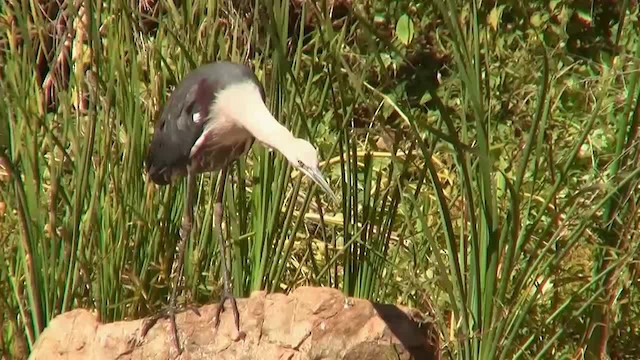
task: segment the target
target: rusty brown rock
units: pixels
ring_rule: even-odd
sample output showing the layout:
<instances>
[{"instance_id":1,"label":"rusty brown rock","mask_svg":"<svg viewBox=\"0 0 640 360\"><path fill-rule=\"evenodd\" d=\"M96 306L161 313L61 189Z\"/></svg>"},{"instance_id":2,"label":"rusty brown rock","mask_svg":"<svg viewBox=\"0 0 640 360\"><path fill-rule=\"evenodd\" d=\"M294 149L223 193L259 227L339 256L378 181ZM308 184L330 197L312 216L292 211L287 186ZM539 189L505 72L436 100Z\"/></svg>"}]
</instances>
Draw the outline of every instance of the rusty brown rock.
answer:
<instances>
[{"instance_id":1,"label":"rusty brown rock","mask_svg":"<svg viewBox=\"0 0 640 360\"><path fill-rule=\"evenodd\" d=\"M276 359L280 360L361 359L439 359L437 341L433 341L434 330L431 324L423 324L421 328L413 318L410 310L390 305L380 305L361 299L347 298L338 290L328 288L300 287L288 295L273 293L255 292L247 299L238 299L242 330L246 335L240 338L234 328L231 311L224 312L217 333L212 327L216 304L200 307L200 317L191 311L177 314L178 329L184 352L178 357L173 345L167 320L160 320L142 340L138 335L143 320L123 321L106 324L99 323L95 315L85 309L78 309L60 315L53 319L37 341L31 354L30 359L194 359Z\"/></svg>"}]
</instances>

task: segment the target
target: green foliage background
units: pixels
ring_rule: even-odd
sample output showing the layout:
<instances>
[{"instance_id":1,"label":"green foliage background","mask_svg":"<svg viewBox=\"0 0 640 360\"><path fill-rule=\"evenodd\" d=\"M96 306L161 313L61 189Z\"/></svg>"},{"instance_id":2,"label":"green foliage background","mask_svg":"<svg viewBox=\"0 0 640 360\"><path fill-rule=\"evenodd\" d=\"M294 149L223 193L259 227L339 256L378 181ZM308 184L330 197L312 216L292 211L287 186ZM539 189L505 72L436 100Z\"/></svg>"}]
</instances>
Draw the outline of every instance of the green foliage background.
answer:
<instances>
[{"instance_id":1,"label":"green foliage background","mask_svg":"<svg viewBox=\"0 0 640 360\"><path fill-rule=\"evenodd\" d=\"M0 148L1 152L0 253L0 350L5 358L25 358L48 322L59 313L80 307L95 309L103 322L147 316L165 305L183 201L184 183L158 189L145 179L142 163L155 120L172 89L185 73L202 63L222 59L249 64L266 86L269 108L300 137L312 139L324 160L322 166L342 203L332 204L280 156L257 146L234 167L225 192L226 225L235 295L246 296L256 289L285 292L303 285L337 287L348 295L416 307L435 324L444 356L463 359L640 358L638 184L640 29L637 1L433 1L204 1L182 2L148 1L0 2ZM216 173L199 178L195 226L187 251L183 301L202 303L217 301L221 291L217 243L211 228Z\"/></svg>"}]
</instances>

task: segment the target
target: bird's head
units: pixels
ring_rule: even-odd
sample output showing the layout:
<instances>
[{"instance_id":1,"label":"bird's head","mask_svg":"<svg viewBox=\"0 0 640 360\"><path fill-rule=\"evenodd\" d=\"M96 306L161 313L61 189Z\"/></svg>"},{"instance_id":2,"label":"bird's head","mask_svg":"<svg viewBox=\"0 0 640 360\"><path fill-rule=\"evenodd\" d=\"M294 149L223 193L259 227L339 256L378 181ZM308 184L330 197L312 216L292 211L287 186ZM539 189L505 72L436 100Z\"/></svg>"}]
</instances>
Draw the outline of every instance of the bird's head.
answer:
<instances>
[{"instance_id":1,"label":"bird's head","mask_svg":"<svg viewBox=\"0 0 640 360\"><path fill-rule=\"evenodd\" d=\"M332 190L319 169L319 164L317 150L308 142L302 139L294 138L291 144L288 146L290 150L285 153L285 155L292 166L300 171L310 178L316 183L331 197L333 201L338 202L337 198L335 194Z\"/></svg>"}]
</instances>

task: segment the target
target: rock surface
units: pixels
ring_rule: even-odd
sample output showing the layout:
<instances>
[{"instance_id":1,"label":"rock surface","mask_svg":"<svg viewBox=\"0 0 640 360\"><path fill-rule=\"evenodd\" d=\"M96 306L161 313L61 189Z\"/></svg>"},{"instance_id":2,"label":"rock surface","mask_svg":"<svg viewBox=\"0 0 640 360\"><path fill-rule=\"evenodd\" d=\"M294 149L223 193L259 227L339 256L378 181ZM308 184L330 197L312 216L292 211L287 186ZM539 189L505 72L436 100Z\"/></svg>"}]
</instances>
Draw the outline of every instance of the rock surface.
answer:
<instances>
[{"instance_id":1,"label":"rock surface","mask_svg":"<svg viewBox=\"0 0 640 360\"><path fill-rule=\"evenodd\" d=\"M337 290L328 288L302 287L287 295L275 293L256 292L246 299L238 299L242 336L236 333L231 308L223 312L218 330L213 330L213 319L217 304L199 307L200 316L191 311L181 312L176 317L183 352L179 357L173 345L168 320L159 320L143 340L139 335L143 319L101 324L93 313L83 309L74 310L60 315L53 319L35 344L29 359L277 359L281 360L360 359L439 359L436 333L431 324L420 324L413 319L410 310L390 305L375 304L365 300L345 297Z\"/></svg>"}]
</instances>

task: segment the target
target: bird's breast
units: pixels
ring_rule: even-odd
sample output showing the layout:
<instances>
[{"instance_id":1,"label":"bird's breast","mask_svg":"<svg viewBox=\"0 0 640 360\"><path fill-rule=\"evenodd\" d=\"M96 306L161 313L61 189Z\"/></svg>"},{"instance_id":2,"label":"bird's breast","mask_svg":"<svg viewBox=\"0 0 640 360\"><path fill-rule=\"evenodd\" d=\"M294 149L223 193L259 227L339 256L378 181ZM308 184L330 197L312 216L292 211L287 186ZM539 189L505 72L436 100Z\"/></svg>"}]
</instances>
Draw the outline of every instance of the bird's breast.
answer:
<instances>
[{"instance_id":1,"label":"bird's breast","mask_svg":"<svg viewBox=\"0 0 640 360\"><path fill-rule=\"evenodd\" d=\"M207 123L204 130L191 149L190 155L192 166L197 172L214 171L219 170L237 159L243 154L248 151L254 140L252 135L247 131L226 117L218 117L213 121Z\"/></svg>"}]
</instances>

